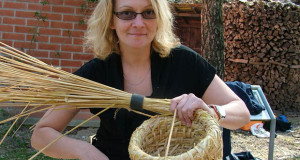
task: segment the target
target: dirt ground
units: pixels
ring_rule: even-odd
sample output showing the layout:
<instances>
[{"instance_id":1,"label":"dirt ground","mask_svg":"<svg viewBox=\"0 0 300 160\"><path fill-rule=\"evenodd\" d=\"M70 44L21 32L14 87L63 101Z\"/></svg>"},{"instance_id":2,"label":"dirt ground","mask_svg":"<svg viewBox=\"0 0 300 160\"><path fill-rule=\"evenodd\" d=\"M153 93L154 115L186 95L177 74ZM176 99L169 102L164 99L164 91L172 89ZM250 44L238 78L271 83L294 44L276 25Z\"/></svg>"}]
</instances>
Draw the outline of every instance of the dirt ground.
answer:
<instances>
[{"instance_id":1,"label":"dirt ground","mask_svg":"<svg viewBox=\"0 0 300 160\"><path fill-rule=\"evenodd\" d=\"M290 132L276 132L277 136L275 139L274 154L274 160L278 160L295 159L300 160L300 113L288 112L284 114L287 118L289 122L292 122L293 128ZM247 151L251 151L252 155L263 160L267 160L268 156L269 138L258 138L252 135L251 132L244 131L239 129L239 130L232 131L231 135L232 139L232 153ZM90 140L90 136L96 133L96 128L81 128L71 135L70 136L88 141ZM274 115L280 115L280 112L275 112Z\"/></svg>"},{"instance_id":2,"label":"dirt ground","mask_svg":"<svg viewBox=\"0 0 300 160\"><path fill-rule=\"evenodd\" d=\"M289 159L300 159L300 114L298 113L288 112L284 114L287 118L289 122L292 122L293 129L288 132L276 132L277 136L275 139L274 152L274 159L278 160ZM254 156L263 160L267 159L268 156L269 138L258 138L254 136L249 132L241 130L236 130L231 133L232 139L232 151L233 153L245 151L250 151ZM280 115L280 112L275 112L274 115Z\"/></svg>"}]
</instances>

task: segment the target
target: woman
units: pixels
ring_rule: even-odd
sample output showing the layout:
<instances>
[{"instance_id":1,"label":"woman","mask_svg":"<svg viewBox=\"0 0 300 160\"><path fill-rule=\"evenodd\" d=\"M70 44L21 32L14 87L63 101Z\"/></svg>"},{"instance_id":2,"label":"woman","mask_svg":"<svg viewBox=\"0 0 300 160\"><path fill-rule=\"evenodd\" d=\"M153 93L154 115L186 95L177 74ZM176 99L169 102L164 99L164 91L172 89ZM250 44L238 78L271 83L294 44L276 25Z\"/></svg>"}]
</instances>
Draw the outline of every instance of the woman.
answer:
<instances>
[{"instance_id":1,"label":"woman","mask_svg":"<svg viewBox=\"0 0 300 160\"><path fill-rule=\"evenodd\" d=\"M200 109L206 110L218 118L221 126L230 129L236 129L249 122L249 113L245 105L225 84L216 74L216 70L194 51L180 44L173 32L173 18L167 2L163 0L100 0L88 23L87 45L91 47L97 57L80 68L75 74L112 87L154 98L172 98L170 109L173 113L176 108L178 117L187 126L191 125L195 110ZM44 151L46 155L57 158L67 158L87 160L112 159L129 159L128 150L129 139L132 133L147 117L122 109L110 109L100 115L101 123L92 145L86 142L69 138L65 136ZM58 137L75 115L78 113L79 109L54 111L49 110L37 124L32 135L32 146L39 150ZM91 112L95 114L102 110L91 108ZM149 114L153 113L145 111Z\"/></svg>"}]
</instances>

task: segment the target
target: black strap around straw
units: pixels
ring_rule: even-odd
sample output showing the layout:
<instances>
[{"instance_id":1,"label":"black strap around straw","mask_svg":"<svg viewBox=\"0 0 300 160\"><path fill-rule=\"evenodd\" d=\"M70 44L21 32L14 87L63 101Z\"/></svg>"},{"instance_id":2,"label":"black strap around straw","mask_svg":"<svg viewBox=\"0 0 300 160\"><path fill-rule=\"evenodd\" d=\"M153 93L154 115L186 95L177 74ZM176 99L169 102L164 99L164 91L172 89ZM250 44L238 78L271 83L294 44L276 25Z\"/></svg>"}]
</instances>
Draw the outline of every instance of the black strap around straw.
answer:
<instances>
[{"instance_id":1,"label":"black strap around straw","mask_svg":"<svg viewBox=\"0 0 300 160\"><path fill-rule=\"evenodd\" d=\"M143 104L144 96L137 94L133 93L131 97L130 106L131 109L139 111L143 110L142 105L143 107Z\"/></svg>"}]
</instances>

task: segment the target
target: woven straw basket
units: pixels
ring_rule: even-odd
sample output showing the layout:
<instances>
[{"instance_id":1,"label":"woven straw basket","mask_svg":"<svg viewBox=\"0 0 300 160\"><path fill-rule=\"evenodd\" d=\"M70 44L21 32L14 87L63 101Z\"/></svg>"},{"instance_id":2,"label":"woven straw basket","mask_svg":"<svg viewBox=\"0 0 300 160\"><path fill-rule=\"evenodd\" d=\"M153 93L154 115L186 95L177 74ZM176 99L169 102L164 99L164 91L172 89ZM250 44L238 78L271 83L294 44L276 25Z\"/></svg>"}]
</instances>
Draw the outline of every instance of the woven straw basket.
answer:
<instances>
[{"instance_id":1,"label":"woven straw basket","mask_svg":"<svg viewBox=\"0 0 300 160\"><path fill-rule=\"evenodd\" d=\"M153 117L148 120L144 121L142 125L137 128L132 134L129 146L129 152L131 160L157 160L161 159L192 160L213 160L222 159L223 153L223 146L221 133L220 128L215 119L206 111L198 110L195 118L193 122L191 127L187 127L178 120L175 121L170 145L168 155L169 156L165 157L166 147L167 149L167 143L169 136L173 118L170 116L157 116Z\"/></svg>"}]
</instances>

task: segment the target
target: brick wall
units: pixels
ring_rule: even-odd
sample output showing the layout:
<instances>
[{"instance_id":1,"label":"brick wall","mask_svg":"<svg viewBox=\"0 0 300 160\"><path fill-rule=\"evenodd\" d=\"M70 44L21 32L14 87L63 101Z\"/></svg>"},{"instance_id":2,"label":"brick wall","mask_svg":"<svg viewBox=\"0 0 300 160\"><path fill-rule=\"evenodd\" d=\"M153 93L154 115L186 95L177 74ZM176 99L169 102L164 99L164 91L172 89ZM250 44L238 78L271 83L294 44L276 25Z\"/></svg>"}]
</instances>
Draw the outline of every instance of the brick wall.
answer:
<instances>
[{"instance_id":1,"label":"brick wall","mask_svg":"<svg viewBox=\"0 0 300 160\"><path fill-rule=\"evenodd\" d=\"M0 0L0 41L5 43L13 47L21 50L53 66L60 67L64 70L70 72L74 72L87 61L94 57L91 52L82 47L84 34L87 25L79 25L79 21L85 17L81 10L81 5L87 2L84 0L48 0L49 4L42 5L43 0ZM88 110L84 110L77 116L75 121L86 119L90 116ZM41 13L41 16L46 16L44 23L41 19L39 22L35 16L36 12ZM30 40L36 35L36 42ZM36 114L32 117L40 117L42 114ZM37 28L38 34L34 34L34 29ZM33 118L30 123L37 121Z\"/></svg>"},{"instance_id":2,"label":"brick wall","mask_svg":"<svg viewBox=\"0 0 300 160\"><path fill-rule=\"evenodd\" d=\"M93 55L82 47L84 33L86 29L86 25L79 25L80 20L84 18L84 15L81 10L81 5L85 3L85 0L48 0L49 4L42 5L43 0L2 0L0 3L0 37L1 41L13 47L21 50L40 59L41 60L49 64L60 67L69 72L73 72L85 62L93 57ZM34 16L37 11L43 16L47 16L44 22L42 20L38 21L36 16ZM31 43L32 35L36 35L36 42ZM35 27L39 34L34 34Z\"/></svg>"}]
</instances>

